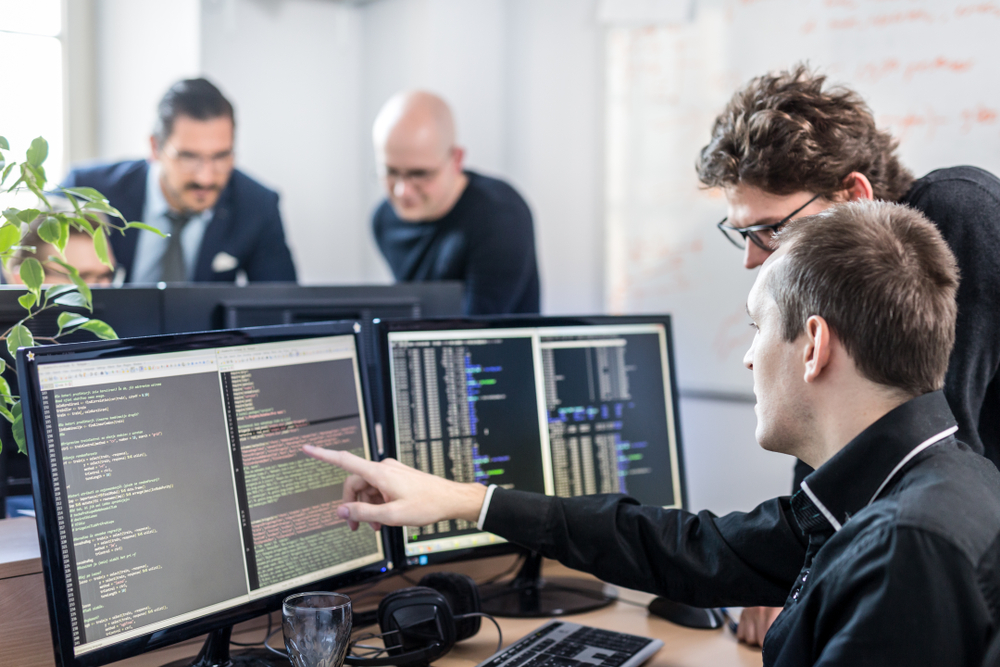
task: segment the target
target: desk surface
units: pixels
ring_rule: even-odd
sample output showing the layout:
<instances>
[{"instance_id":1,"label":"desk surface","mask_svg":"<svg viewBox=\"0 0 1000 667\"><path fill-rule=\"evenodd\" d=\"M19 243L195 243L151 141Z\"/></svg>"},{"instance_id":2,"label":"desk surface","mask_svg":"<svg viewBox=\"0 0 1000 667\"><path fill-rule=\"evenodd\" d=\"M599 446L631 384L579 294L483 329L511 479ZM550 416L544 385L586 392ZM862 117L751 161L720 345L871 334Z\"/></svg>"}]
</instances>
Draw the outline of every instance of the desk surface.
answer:
<instances>
[{"instance_id":1,"label":"desk surface","mask_svg":"<svg viewBox=\"0 0 1000 667\"><path fill-rule=\"evenodd\" d=\"M620 600L610 607L566 618L578 623L661 639L666 646L646 663L646 667L721 666L760 667L761 652L738 643L728 630L693 630L680 627L648 614L644 606L653 597L648 594L619 588ZM47 656L40 656L31 664L52 665L51 642L34 522L30 519L0 520L0 588L7 581L32 590L18 592L21 604L30 599L35 607L30 638L26 637L24 627L17 633L3 632L0 641L0 655L15 642L31 642L48 650ZM497 638L494 625L484 620L481 631L474 637L459 644L446 656L436 663L440 667L473 667L495 651ZM202 642L198 639L116 663L116 667L151 667L196 654ZM455 564L445 569L464 572L478 579L483 579L502 571L511 563L510 556ZM543 623L546 619L505 619L498 619L504 634L504 646L508 645ZM264 634L263 619L242 625L234 633L234 641L260 641ZM562 575L583 576L553 562L546 562L544 573L550 576ZM397 577L395 586L404 585Z\"/></svg>"}]
</instances>

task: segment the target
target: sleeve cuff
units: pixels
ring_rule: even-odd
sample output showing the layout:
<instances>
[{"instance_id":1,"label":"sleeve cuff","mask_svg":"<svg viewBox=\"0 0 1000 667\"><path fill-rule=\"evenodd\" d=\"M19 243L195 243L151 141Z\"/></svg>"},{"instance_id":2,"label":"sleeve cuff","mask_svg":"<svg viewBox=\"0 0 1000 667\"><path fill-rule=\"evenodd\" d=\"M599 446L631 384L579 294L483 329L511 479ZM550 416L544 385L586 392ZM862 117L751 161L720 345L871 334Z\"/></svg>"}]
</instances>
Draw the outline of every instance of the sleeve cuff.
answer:
<instances>
[{"instance_id":1,"label":"sleeve cuff","mask_svg":"<svg viewBox=\"0 0 1000 667\"><path fill-rule=\"evenodd\" d=\"M477 523L477 528L482 532L493 494L497 487L494 483L487 487L486 493Z\"/></svg>"}]
</instances>

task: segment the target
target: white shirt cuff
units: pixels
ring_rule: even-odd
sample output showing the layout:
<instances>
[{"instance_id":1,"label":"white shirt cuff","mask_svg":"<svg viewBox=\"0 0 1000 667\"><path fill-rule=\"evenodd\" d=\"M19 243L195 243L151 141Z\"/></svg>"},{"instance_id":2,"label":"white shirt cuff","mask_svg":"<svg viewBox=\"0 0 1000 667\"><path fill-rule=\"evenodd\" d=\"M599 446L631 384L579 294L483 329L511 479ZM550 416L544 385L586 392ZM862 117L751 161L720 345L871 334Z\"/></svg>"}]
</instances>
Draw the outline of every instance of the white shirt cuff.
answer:
<instances>
[{"instance_id":1,"label":"white shirt cuff","mask_svg":"<svg viewBox=\"0 0 1000 667\"><path fill-rule=\"evenodd\" d=\"M479 517L477 523L477 528L481 531L483 530L484 524L492 497L497 485L492 484L488 486Z\"/></svg>"}]
</instances>

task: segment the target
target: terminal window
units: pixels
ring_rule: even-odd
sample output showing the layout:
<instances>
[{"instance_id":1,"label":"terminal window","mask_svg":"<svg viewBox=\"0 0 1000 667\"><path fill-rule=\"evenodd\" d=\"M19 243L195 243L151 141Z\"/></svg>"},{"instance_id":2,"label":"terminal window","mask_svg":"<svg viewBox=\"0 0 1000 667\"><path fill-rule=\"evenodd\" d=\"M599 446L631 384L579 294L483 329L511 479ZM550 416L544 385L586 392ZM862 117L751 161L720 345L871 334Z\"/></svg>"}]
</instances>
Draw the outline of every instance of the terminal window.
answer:
<instances>
[{"instance_id":1,"label":"terminal window","mask_svg":"<svg viewBox=\"0 0 1000 667\"><path fill-rule=\"evenodd\" d=\"M398 457L406 464L455 481L476 482L567 497L599 493L626 493L647 504L680 507L681 497L664 326L656 323L600 326L397 332L389 333L394 426ZM409 563L419 563L422 554L487 545L500 540L465 521L443 521L438 524L404 529L405 551Z\"/></svg>"},{"instance_id":2,"label":"terminal window","mask_svg":"<svg viewBox=\"0 0 1000 667\"><path fill-rule=\"evenodd\" d=\"M303 443L368 455L354 337L340 336L199 351L167 353L40 366L44 428L54 486L75 646L80 654L304 583L383 559L380 536L367 527L353 533L335 514L342 495L343 472L301 454Z\"/></svg>"},{"instance_id":3,"label":"terminal window","mask_svg":"<svg viewBox=\"0 0 1000 667\"><path fill-rule=\"evenodd\" d=\"M507 337L402 341L393 345L391 366L398 458L404 463L433 474L460 482L478 482L541 492L545 490L542 468L542 437L538 428L538 408L532 359L532 338L523 336ZM474 524L463 520L448 520L420 528L405 528L407 556L423 553L444 546L474 546L498 540L483 535Z\"/></svg>"}]
</instances>

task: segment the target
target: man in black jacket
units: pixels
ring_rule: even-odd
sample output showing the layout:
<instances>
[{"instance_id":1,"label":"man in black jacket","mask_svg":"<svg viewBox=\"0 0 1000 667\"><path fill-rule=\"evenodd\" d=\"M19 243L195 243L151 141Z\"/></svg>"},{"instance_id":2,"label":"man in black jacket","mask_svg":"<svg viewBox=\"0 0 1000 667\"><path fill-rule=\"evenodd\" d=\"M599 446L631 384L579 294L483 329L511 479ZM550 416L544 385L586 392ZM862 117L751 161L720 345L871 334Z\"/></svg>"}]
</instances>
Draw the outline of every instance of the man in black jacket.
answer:
<instances>
[{"instance_id":1,"label":"man in black jacket","mask_svg":"<svg viewBox=\"0 0 1000 667\"><path fill-rule=\"evenodd\" d=\"M728 217L718 225L732 242L744 250L744 264L749 270L760 266L773 250L770 237L789 219L815 213L842 201L873 199L903 203L923 213L936 225L957 258L962 277L958 295L956 339L943 390L960 428L956 437L1000 466L1000 288L1000 179L984 170L966 166L936 170L916 180L895 155L898 142L876 126L871 112L857 93L845 88L827 86L825 78L801 67L755 78L735 94L713 125L711 141L702 150L698 166L699 179L705 186L722 188L728 201ZM778 610L746 609L740 621L739 638L759 644ZM812 469L800 460L796 466L793 490Z\"/></svg>"},{"instance_id":2,"label":"man in black jacket","mask_svg":"<svg viewBox=\"0 0 1000 667\"><path fill-rule=\"evenodd\" d=\"M644 506L621 494L560 498L439 479L390 460L375 464L343 452L307 447L308 454L350 470L339 515L356 527L358 521L417 526L455 517L605 580L699 606L783 604L783 610L763 643L764 665L949 664L979 666L1000 613L1000 471L955 438L958 427L941 390L954 338L958 277L955 260L938 231L917 211L891 203L864 201L841 205L786 225L780 249L765 261L746 303L757 333L743 363L754 373L758 443L767 449L792 455L814 467L793 496L769 500L752 511L723 516Z\"/></svg>"}]
</instances>

